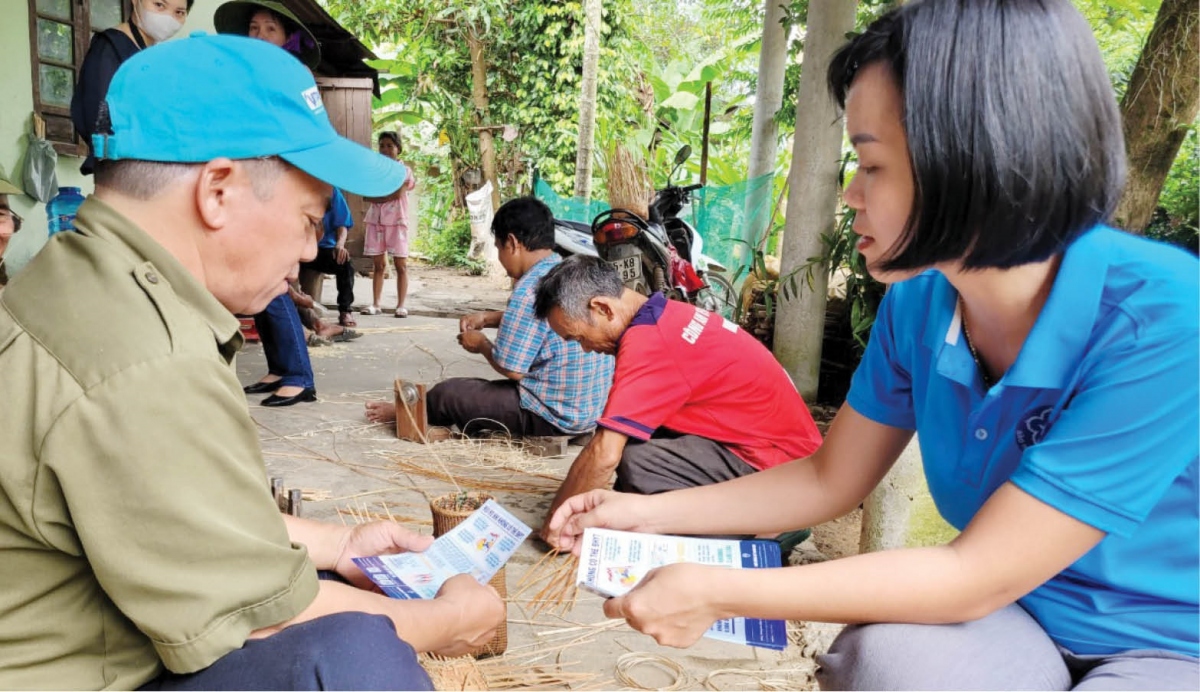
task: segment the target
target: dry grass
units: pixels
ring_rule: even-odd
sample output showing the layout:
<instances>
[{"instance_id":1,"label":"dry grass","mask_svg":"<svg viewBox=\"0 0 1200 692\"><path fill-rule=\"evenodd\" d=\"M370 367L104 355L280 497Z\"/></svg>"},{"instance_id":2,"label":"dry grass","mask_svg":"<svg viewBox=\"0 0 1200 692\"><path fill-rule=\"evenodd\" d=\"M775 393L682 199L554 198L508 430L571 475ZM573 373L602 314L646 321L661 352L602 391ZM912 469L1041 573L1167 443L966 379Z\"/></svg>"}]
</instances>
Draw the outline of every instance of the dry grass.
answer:
<instances>
[{"instance_id":1,"label":"dry grass","mask_svg":"<svg viewBox=\"0 0 1200 692\"><path fill-rule=\"evenodd\" d=\"M578 598L578 588L576 578L579 562L578 557L569 553L563 556L557 551L550 551L530 569L517 585L516 592L512 595L511 600L520 602L525 594L533 592L524 602L530 608L530 617L535 619L548 611L561 617L574 608Z\"/></svg>"},{"instance_id":2,"label":"dry grass","mask_svg":"<svg viewBox=\"0 0 1200 692\"><path fill-rule=\"evenodd\" d=\"M608 176L607 185L609 193L609 205L615 209L628 209L645 219L648 215L648 205L653 191L643 156L632 152L622 144L616 144L608 153Z\"/></svg>"}]
</instances>

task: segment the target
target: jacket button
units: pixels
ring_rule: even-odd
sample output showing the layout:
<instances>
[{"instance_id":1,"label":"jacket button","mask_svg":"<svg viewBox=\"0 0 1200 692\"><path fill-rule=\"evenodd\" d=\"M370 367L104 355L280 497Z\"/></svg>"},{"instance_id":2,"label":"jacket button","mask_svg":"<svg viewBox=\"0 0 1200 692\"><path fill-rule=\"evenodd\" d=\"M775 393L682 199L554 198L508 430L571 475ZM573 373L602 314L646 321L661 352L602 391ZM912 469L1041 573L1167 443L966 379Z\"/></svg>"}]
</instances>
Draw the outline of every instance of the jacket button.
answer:
<instances>
[{"instance_id":1,"label":"jacket button","mask_svg":"<svg viewBox=\"0 0 1200 692\"><path fill-rule=\"evenodd\" d=\"M146 272L145 277L146 281L152 284L158 284L159 278L156 273L152 272Z\"/></svg>"}]
</instances>

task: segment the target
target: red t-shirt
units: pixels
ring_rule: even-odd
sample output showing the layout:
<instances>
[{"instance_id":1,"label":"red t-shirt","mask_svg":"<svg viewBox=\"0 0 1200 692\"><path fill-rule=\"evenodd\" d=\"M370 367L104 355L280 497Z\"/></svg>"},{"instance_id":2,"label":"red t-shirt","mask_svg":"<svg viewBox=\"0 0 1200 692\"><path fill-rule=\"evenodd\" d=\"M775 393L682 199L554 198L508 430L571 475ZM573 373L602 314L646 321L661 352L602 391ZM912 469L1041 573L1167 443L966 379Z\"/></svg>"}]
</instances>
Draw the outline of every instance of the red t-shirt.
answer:
<instances>
[{"instance_id":1,"label":"red t-shirt","mask_svg":"<svg viewBox=\"0 0 1200 692\"><path fill-rule=\"evenodd\" d=\"M600 425L638 440L648 440L659 427L718 441L759 471L812 453L821 445L822 438L805 404L785 370L762 344L725 318L682 302L668 300L658 292L644 304L618 342L614 380Z\"/></svg>"}]
</instances>

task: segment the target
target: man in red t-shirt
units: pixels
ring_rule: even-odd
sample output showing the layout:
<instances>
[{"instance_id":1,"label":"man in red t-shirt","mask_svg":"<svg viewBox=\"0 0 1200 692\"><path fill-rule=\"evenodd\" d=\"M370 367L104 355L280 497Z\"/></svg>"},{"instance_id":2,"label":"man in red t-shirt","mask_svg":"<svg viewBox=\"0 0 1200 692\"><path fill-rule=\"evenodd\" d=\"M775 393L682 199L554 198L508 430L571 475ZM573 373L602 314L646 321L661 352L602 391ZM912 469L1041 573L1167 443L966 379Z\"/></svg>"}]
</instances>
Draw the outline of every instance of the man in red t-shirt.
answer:
<instances>
[{"instance_id":1,"label":"man in red t-shirt","mask_svg":"<svg viewBox=\"0 0 1200 692\"><path fill-rule=\"evenodd\" d=\"M812 454L821 443L821 436L805 404L787 373L762 344L722 316L682 302L668 300L659 292L649 298L624 288L614 270L595 258L575 256L551 270L539 284L535 310L565 341L578 341L584 350L617 355L613 385L595 437L574 462L552 505L547 518L569 497L606 485L615 470L617 491L651 494L729 480Z\"/></svg>"}]
</instances>

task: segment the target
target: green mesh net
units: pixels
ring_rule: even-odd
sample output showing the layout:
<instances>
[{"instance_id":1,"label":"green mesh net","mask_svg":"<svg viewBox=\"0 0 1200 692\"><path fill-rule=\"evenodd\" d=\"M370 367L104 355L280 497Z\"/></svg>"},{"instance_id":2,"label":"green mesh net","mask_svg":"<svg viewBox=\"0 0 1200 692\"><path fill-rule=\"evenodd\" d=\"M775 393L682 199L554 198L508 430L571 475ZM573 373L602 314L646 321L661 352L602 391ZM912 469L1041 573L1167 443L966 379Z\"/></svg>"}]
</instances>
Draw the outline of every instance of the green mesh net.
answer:
<instances>
[{"instance_id":1,"label":"green mesh net","mask_svg":"<svg viewBox=\"0 0 1200 692\"><path fill-rule=\"evenodd\" d=\"M747 245L740 240L749 235L751 242L756 242L766 228L771 212L773 181L773 174L769 173L752 179L724 186L707 186L693 192L691 204L682 211L681 217L695 228L702 237L704 253L726 267L730 276L737 273L738 267L749 263ZM559 196L544 180L537 178L534 183L534 195L548 206L557 218L588 223L599 213L610 208L604 201Z\"/></svg>"}]
</instances>

